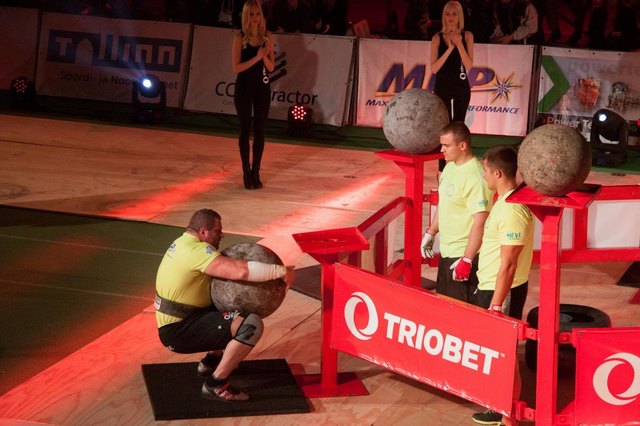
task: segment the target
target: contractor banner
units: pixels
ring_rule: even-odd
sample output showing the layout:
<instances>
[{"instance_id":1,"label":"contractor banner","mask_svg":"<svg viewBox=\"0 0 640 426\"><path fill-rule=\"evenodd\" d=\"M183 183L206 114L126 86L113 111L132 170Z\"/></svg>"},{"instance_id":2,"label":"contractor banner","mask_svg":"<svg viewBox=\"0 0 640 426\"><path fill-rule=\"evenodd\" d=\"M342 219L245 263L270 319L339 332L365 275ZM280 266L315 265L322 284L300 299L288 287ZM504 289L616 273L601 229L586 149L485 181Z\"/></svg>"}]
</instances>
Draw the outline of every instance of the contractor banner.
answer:
<instances>
[{"instance_id":1,"label":"contractor banner","mask_svg":"<svg viewBox=\"0 0 640 426\"><path fill-rule=\"evenodd\" d=\"M42 20L36 86L37 94L130 103L132 99L132 82L145 74L153 74L166 83L167 106L179 108L185 82L186 60L188 56L191 26L187 24L133 20L125 20L63 14L44 13Z\"/></svg>"},{"instance_id":2,"label":"contractor banner","mask_svg":"<svg viewBox=\"0 0 640 426\"><path fill-rule=\"evenodd\" d=\"M335 349L371 362L387 369L506 414L511 414L515 371L517 336L523 323L510 317L490 314L484 309L395 282L385 277L348 265L336 264L331 339L331 344Z\"/></svg>"},{"instance_id":3,"label":"contractor banner","mask_svg":"<svg viewBox=\"0 0 640 426\"><path fill-rule=\"evenodd\" d=\"M611 110L625 118L634 122L640 117L640 54L627 52L612 52L543 47L541 61L538 110L538 124L561 123L575 128L589 140L592 119L595 112L603 108Z\"/></svg>"},{"instance_id":4,"label":"contractor banner","mask_svg":"<svg viewBox=\"0 0 640 426\"><path fill-rule=\"evenodd\" d=\"M18 77L25 77L31 81L35 78L37 51L37 43L39 11L36 9L0 7L0 53L0 89L9 89L11 81Z\"/></svg>"},{"instance_id":5,"label":"contractor banner","mask_svg":"<svg viewBox=\"0 0 640 426\"><path fill-rule=\"evenodd\" d=\"M274 34L275 54L275 71L269 75L271 86L271 101L270 118L286 120L289 107L297 103L304 103L310 106L314 112L315 122L340 126L344 124L346 120L348 98L351 88L351 76L354 38L348 37L338 37L301 34ZM190 67L190 72L184 108L188 110L236 114L233 99L236 75L232 70L231 57L231 46L235 30L196 26L194 32L194 39Z\"/></svg>"},{"instance_id":6,"label":"contractor banner","mask_svg":"<svg viewBox=\"0 0 640 426\"><path fill-rule=\"evenodd\" d=\"M473 133L524 136L527 130L527 123L534 50L532 46L476 44L474 48L474 66L468 74L472 94L465 121ZM357 109L356 123L363 126L381 127L382 117L387 102L397 93L408 88L420 88L433 91L435 80L430 68L430 42L421 41L361 39L359 43Z\"/></svg>"}]
</instances>

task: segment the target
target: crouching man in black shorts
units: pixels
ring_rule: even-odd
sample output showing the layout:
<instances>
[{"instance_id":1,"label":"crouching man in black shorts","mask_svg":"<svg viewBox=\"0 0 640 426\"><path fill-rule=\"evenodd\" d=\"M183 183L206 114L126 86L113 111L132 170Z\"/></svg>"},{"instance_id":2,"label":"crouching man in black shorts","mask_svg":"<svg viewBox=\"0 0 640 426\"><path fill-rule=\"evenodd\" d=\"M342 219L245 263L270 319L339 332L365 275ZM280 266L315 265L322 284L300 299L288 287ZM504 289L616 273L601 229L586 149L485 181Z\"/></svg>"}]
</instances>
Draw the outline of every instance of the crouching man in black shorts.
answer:
<instances>
[{"instance_id":1,"label":"crouching man in black shorts","mask_svg":"<svg viewBox=\"0 0 640 426\"><path fill-rule=\"evenodd\" d=\"M231 387L228 379L230 375L258 342L263 332L263 323L260 317L251 312L219 312L212 304L210 292L211 278L216 277L224 279L258 282L281 278L289 285L294 277L292 267L230 258L223 255L218 251L218 245L223 235L220 215L211 209L203 209L194 213L184 233L170 245L162 260L157 273L155 307L160 340L170 350L179 353L208 352L198 365L198 374L206 378L202 388L202 397L209 399L217 399L225 401L248 400L249 395Z\"/></svg>"}]
</instances>

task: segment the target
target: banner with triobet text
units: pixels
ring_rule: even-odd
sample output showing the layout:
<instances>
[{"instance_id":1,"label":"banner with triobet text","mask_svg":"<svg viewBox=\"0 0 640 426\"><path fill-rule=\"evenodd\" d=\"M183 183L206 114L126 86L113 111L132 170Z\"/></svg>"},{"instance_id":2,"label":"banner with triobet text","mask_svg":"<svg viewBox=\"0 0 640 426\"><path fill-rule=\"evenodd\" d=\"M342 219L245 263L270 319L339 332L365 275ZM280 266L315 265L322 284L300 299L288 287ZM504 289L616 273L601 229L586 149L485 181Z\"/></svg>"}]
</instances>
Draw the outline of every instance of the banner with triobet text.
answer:
<instances>
[{"instance_id":1,"label":"banner with triobet text","mask_svg":"<svg viewBox=\"0 0 640 426\"><path fill-rule=\"evenodd\" d=\"M286 120L289 107L297 103L307 104L313 109L315 122L340 126L345 124L349 94L351 89L351 75L354 38L312 35L306 34L274 34L275 54L275 70L270 74L271 92L270 118ZM194 32L194 38L189 79L184 108L190 110L236 114L233 99L236 75L233 71L231 61L231 47L235 30L196 26Z\"/></svg>"},{"instance_id":2,"label":"banner with triobet text","mask_svg":"<svg viewBox=\"0 0 640 426\"><path fill-rule=\"evenodd\" d=\"M492 315L484 309L398 283L386 277L344 264L336 264L331 333L331 344L335 349L368 361L387 369L488 407L507 415L511 414L518 334L522 330L523 322L509 317Z\"/></svg>"},{"instance_id":3,"label":"banner with triobet text","mask_svg":"<svg viewBox=\"0 0 640 426\"><path fill-rule=\"evenodd\" d=\"M533 46L475 44L473 55L473 68L468 74L471 91L471 98L465 121L473 133L518 136L526 136L534 50ZM357 109L356 124L364 126L381 127L383 113L387 103L395 94L409 88L421 88L432 91L435 85L435 78L430 69L430 42L421 41L361 39L359 45Z\"/></svg>"}]
</instances>

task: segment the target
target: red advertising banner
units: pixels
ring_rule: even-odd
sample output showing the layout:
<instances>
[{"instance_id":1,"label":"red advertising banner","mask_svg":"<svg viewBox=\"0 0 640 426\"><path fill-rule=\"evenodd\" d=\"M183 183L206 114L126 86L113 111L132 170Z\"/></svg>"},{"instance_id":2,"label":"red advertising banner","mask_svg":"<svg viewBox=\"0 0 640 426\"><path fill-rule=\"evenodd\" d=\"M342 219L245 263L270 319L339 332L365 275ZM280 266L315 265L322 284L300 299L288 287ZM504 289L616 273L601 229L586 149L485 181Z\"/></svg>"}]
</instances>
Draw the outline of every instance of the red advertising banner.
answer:
<instances>
[{"instance_id":1,"label":"red advertising banner","mask_svg":"<svg viewBox=\"0 0 640 426\"><path fill-rule=\"evenodd\" d=\"M576 336L576 370L580 374L576 374L575 409L574 416L575 424L587 425L604 424L640 424L640 327L628 327L626 328L598 329L577 329L572 331Z\"/></svg>"},{"instance_id":2,"label":"red advertising banner","mask_svg":"<svg viewBox=\"0 0 640 426\"><path fill-rule=\"evenodd\" d=\"M337 264L336 269L331 343L337 350L366 360L398 373L506 414L511 413L518 330L524 324L512 318L490 314L486 310L423 290L412 288L382 276L347 265Z\"/></svg>"}]
</instances>

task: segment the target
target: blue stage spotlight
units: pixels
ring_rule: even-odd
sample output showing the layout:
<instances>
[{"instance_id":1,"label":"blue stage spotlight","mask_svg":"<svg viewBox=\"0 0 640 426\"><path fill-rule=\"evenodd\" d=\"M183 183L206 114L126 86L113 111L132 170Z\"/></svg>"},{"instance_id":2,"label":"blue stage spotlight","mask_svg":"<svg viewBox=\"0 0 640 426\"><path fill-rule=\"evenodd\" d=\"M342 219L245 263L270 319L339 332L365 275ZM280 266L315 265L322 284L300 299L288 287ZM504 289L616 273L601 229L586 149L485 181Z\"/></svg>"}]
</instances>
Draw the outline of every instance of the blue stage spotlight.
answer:
<instances>
[{"instance_id":1,"label":"blue stage spotlight","mask_svg":"<svg viewBox=\"0 0 640 426\"><path fill-rule=\"evenodd\" d=\"M138 122L156 122L164 120L166 113L166 84L155 75L147 74L139 77L140 78L132 83L132 102L135 109L135 113L134 120Z\"/></svg>"}]
</instances>

